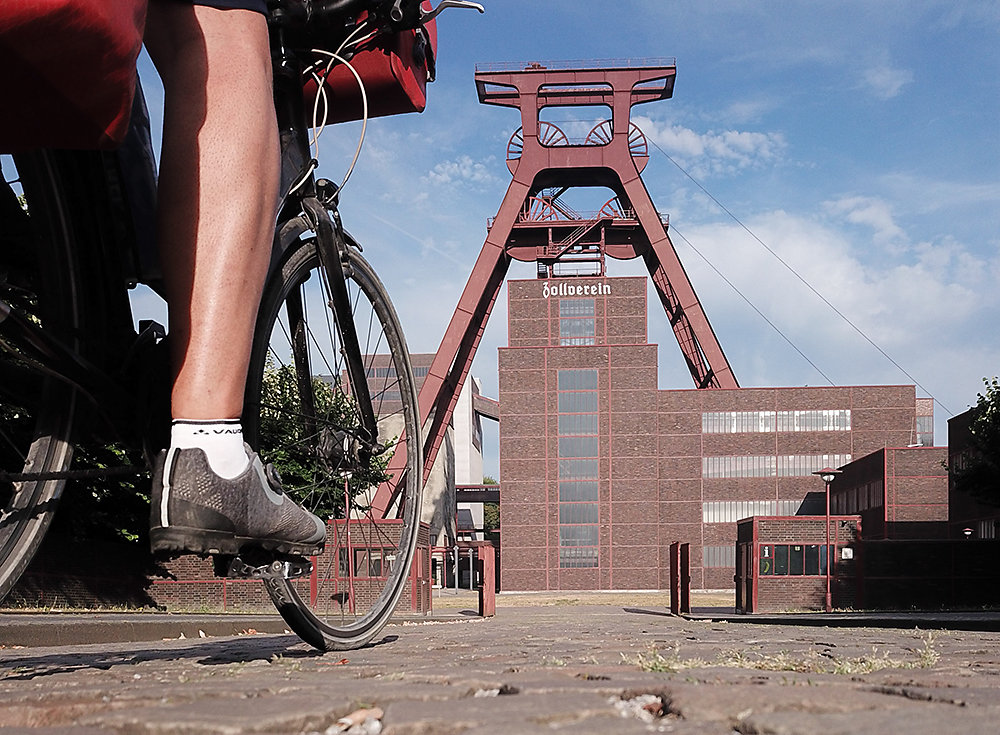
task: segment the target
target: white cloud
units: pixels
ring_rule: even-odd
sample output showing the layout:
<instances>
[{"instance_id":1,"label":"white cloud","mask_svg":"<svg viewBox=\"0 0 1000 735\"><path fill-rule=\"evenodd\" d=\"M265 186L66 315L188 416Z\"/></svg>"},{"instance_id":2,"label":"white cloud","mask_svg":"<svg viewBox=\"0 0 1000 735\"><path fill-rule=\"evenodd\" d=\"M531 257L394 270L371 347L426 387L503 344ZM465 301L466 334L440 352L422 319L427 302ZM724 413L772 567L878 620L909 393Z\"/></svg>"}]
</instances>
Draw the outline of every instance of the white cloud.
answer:
<instances>
[{"instance_id":1,"label":"white cloud","mask_svg":"<svg viewBox=\"0 0 1000 735\"><path fill-rule=\"evenodd\" d=\"M425 178L431 183L442 185L461 183L492 184L499 179L495 173L499 167L492 156L486 162L477 161L467 155L463 155L455 159L441 162L437 164L427 173Z\"/></svg>"},{"instance_id":2,"label":"white cloud","mask_svg":"<svg viewBox=\"0 0 1000 735\"><path fill-rule=\"evenodd\" d=\"M659 123L649 118L641 117L636 119L636 123L649 140L657 144L694 175L731 174L747 168L760 166L778 160L786 145L781 133L766 133L732 130L699 132L683 126Z\"/></svg>"},{"instance_id":3,"label":"white cloud","mask_svg":"<svg viewBox=\"0 0 1000 735\"><path fill-rule=\"evenodd\" d=\"M862 81L865 88L880 100L887 100L897 96L901 92L902 88L913 81L913 74L910 70L893 68L885 64L881 64L867 69L862 73Z\"/></svg>"},{"instance_id":4,"label":"white cloud","mask_svg":"<svg viewBox=\"0 0 1000 735\"><path fill-rule=\"evenodd\" d=\"M824 203L824 209L833 215L842 216L850 223L869 226L874 232L874 242L878 245L890 245L902 243L906 240L904 231L896 223L888 203L882 200L870 197L855 196L842 198Z\"/></svg>"},{"instance_id":5,"label":"white cloud","mask_svg":"<svg viewBox=\"0 0 1000 735\"><path fill-rule=\"evenodd\" d=\"M865 250L852 241L850 231L820 220L777 211L747 221L751 230L865 335L951 410L960 412L973 397L980 376L993 373L1000 358L1000 346L982 336L991 333L994 315L1000 311L1000 296L995 285L1000 266L1000 252L980 256L964 244L949 238L914 244L885 263L869 264ZM906 383L913 382L738 225L720 224L685 229L684 236L809 359L839 384ZM823 383L823 379L694 254L674 232L677 249L736 374L743 385L791 385ZM650 338L664 346L673 340L667 327Z\"/></svg>"},{"instance_id":6,"label":"white cloud","mask_svg":"<svg viewBox=\"0 0 1000 735\"><path fill-rule=\"evenodd\" d=\"M777 105L775 99L768 97L759 97L754 99L739 100L731 103L719 112L712 112L716 119L721 119L736 123L743 123L756 121L765 115L773 111Z\"/></svg>"}]
</instances>

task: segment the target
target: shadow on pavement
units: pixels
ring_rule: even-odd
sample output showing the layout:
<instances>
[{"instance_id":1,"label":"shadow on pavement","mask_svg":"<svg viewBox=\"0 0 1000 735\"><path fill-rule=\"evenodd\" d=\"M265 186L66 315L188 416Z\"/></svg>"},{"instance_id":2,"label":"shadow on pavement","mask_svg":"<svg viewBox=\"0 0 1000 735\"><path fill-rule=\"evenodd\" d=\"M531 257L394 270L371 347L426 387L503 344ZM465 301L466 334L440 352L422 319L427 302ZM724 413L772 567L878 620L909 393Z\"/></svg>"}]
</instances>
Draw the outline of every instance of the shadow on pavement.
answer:
<instances>
[{"instance_id":1,"label":"shadow on pavement","mask_svg":"<svg viewBox=\"0 0 1000 735\"><path fill-rule=\"evenodd\" d=\"M136 644L132 651L83 651L10 657L1 664L0 677L5 680L27 680L88 669L107 670L120 665L132 665L149 661L165 661L191 659L202 665L228 665L259 660L269 661L277 656L288 659L310 659L324 657L325 653L308 647L294 635L264 635L215 641L196 640L181 642L176 640ZM395 635L388 635L363 648L371 648L392 643L399 638ZM334 651L332 655L343 656L343 651Z\"/></svg>"}]
</instances>

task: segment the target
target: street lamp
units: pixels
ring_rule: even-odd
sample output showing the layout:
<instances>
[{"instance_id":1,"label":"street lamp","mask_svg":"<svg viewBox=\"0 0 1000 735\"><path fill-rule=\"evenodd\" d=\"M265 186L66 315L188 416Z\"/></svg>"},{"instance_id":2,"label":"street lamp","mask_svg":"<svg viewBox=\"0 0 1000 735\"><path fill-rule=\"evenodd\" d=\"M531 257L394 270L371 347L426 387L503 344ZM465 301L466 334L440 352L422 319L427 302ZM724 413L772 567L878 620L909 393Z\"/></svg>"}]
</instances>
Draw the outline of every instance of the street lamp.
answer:
<instances>
[{"instance_id":1,"label":"street lamp","mask_svg":"<svg viewBox=\"0 0 1000 735\"><path fill-rule=\"evenodd\" d=\"M834 556L831 552L830 547L830 487L833 480L843 471L827 467L811 473L820 477L825 484L826 508L825 520L826 540L826 572L825 611L829 614L832 610L831 587L831 568Z\"/></svg>"}]
</instances>

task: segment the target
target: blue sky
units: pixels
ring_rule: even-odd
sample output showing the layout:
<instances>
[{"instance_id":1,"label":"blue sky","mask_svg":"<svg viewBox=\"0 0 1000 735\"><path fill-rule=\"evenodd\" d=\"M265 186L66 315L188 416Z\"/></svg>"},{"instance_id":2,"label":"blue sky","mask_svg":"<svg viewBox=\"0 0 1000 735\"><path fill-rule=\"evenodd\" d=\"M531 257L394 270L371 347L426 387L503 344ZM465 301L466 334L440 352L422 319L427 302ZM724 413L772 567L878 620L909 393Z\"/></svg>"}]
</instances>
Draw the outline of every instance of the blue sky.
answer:
<instances>
[{"instance_id":1,"label":"blue sky","mask_svg":"<svg viewBox=\"0 0 1000 735\"><path fill-rule=\"evenodd\" d=\"M674 99L634 108L633 120L670 158L653 149L643 178L659 211L669 214L674 244L742 386L828 385L811 361L836 384L920 384L918 395L936 397L936 443L946 443L946 419L974 404L984 376L1000 373L1000 125L1000 4L993 1L679 2L636 0L597 4L566 0L487 0L487 14L449 10L439 20L438 74L425 113L370 121L365 149L341 201L345 225L358 237L392 293L414 352L435 352L509 182L505 161L506 142L520 123L514 111L478 104L473 77L476 63L677 57ZM693 387L666 320L650 301L649 335L660 347L660 388ZM506 344L506 290L498 300L473 368L489 396L497 393L497 348ZM322 139L322 173L338 181L352 156L359 126L351 124L328 129ZM609 275L641 274L639 262L609 262ZM514 264L509 277L532 278L532 267ZM705 194L706 189L750 230L751 234ZM821 295L867 336L862 336L815 293ZM495 442L485 468L496 475ZM154 113L160 102L154 84L148 92ZM754 308L786 336L780 336Z\"/></svg>"}]
</instances>

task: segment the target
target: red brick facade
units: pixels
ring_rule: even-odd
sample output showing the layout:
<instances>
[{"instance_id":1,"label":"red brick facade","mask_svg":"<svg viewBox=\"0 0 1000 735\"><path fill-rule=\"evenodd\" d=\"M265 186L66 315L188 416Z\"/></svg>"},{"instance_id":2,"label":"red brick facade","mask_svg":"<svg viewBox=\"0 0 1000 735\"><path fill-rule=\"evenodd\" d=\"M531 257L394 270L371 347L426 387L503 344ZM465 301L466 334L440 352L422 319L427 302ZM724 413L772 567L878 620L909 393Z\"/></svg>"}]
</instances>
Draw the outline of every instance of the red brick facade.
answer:
<instances>
[{"instance_id":1,"label":"red brick facade","mask_svg":"<svg viewBox=\"0 0 1000 735\"><path fill-rule=\"evenodd\" d=\"M831 484L831 509L836 514L856 514L861 516L866 540L883 539L939 539L948 537L948 478L944 463L947 458L947 449L943 447L916 447L894 448L888 447L853 461Z\"/></svg>"},{"instance_id":2,"label":"red brick facade","mask_svg":"<svg viewBox=\"0 0 1000 735\"><path fill-rule=\"evenodd\" d=\"M811 472L827 464L838 466L887 446L905 446L913 442L917 412L914 386L876 386L715 390L658 390L658 347L646 341L646 278L555 278L509 282L509 347L499 349L501 513L503 548L502 588L506 590L615 589L668 589L670 542L691 542L692 588L732 590L737 520L752 515L822 514L823 485Z\"/></svg>"},{"instance_id":3,"label":"red brick facade","mask_svg":"<svg viewBox=\"0 0 1000 735\"><path fill-rule=\"evenodd\" d=\"M738 573L739 594L737 608L744 612L778 612L805 609L823 609L825 605L826 583L826 560L822 548L829 541L833 563L830 569L831 600L833 608L855 608L859 606L862 591L858 565L862 528L860 519L854 516L834 516L829 519L829 530L825 528L826 516L800 517L756 517L739 522L738 533L740 551L737 557L748 562ZM799 552L801 566L797 568L787 559L783 567L776 562L777 550L782 547L786 554ZM811 568L806 561L808 550L822 559Z\"/></svg>"}]
</instances>

